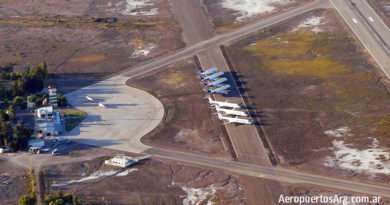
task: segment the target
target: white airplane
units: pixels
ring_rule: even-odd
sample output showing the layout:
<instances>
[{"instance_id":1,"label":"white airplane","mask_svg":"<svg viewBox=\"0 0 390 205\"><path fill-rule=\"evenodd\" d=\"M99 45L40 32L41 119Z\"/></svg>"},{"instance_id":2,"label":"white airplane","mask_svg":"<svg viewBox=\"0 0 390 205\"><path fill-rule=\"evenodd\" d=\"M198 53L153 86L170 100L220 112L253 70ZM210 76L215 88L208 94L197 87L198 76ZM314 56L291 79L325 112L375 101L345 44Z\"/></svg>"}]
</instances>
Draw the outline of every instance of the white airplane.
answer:
<instances>
[{"instance_id":1,"label":"white airplane","mask_svg":"<svg viewBox=\"0 0 390 205\"><path fill-rule=\"evenodd\" d=\"M227 78L221 78L219 79L218 79L209 83L206 83L206 87L214 87L219 85L222 84L222 83L227 81Z\"/></svg>"},{"instance_id":2,"label":"white airplane","mask_svg":"<svg viewBox=\"0 0 390 205\"><path fill-rule=\"evenodd\" d=\"M216 106L216 111L219 113L226 115L230 115L241 116L245 117L249 116L247 112L233 109L225 109L218 106Z\"/></svg>"},{"instance_id":3,"label":"white airplane","mask_svg":"<svg viewBox=\"0 0 390 205\"><path fill-rule=\"evenodd\" d=\"M226 94L230 91L228 90L231 86L227 84L225 85L224 85L215 89L208 90L208 94L210 95L211 94Z\"/></svg>"},{"instance_id":4,"label":"white airplane","mask_svg":"<svg viewBox=\"0 0 390 205\"><path fill-rule=\"evenodd\" d=\"M209 75L218 71L218 69L214 67L208 69L206 70L196 72L198 73L198 74L203 76L208 75Z\"/></svg>"},{"instance_id":5,"label":"white airplane","mask_svg":"<svg viewBox=\"0 0 390 205\"><path fill-rule=\"evenodd\" d=\"M87 95L85 97L87 101L93 102L95 100L93 98Z\"/></svg>"},{"instance_id":6,"label":"white airplane","mask_svg":"<svg viewBox=\"0 0 390 205\"><path fill-rule=\"evenodd\" d=\"M233 123L246 124L251 125L255 123L255 121L251 119L244 119L237 117L239 116L233 117L229 117L221 115L223 114L218 113L218 118L224 122L224 124Z\"/></svg>"},{"instance_id":7,"label":"white airplane","mask_svg":"<svg viewBox=\"0 0 390 205\"><path fill-rule=\"evenodd\" d=\"M98 103L98 106L103 108L107 108L106 107L103 103Z\"/></svg>"},{"instance_id":8,"label":"white airplane","mask_svg":"<svg viewBox=\"0 0 390 205\"><path fill-rule=\"evenodd\" d=\"M214 73L214 74L203 77L202 76L202 81L213 80L225 74L223 73L225 72L218 72Z\"/></svg>"},{"instance_id":9,"label":"white airplane","mask_svg":"<svg viewBox=\"0 0 390 205\"><path fill-rule=\"evenodd\" d=\"M242 104L232 103L230 103L226 101L225 102L219 101L215 101L211 99L213 98L209 97L208 98L209 104L214 107L214 106L225 107L231 108L235 108L240 109L238 108L243 108Z\"/></svg>"}]
</instances>

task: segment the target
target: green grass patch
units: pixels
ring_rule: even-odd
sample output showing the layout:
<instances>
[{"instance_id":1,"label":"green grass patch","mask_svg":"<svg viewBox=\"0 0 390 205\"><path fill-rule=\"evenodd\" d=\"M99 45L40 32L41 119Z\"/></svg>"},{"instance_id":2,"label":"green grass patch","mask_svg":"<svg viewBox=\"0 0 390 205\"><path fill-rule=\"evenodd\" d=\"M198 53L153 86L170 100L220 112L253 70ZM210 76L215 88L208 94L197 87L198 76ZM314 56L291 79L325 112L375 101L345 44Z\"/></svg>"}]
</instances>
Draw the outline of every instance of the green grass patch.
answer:
<instances>
[{"instance_id":1,"label":"green grass patch","mask_svg":"<svg viewBox=\"0 0 390 205\"><path fill-rule=\"evenodd\" d=\"M66 131L70 131L80 124L85 118L87 114L83 111L79 110L68 110L70 111L66 111L62 114L64 114L65 124L65 129Z\"/></svg>"},{"instance_id":2,"label":"green grass patch","mask_svg":"<svg viewBox=\"0 0 390 205\"><path fill-rule=\"evenodd\" d=\"M351 71L351 69L345 64L331 57L333 46L339 40L343 40L343 38L332 37L328 37L322 34L317 34L309 32L294 32L280 34L258 41L255 43L245 47L244 49L260 57L262 63L261 67L272 70L276 75L292 75L326 77L339 74L343 74ZM336 42L329 44L324 44L324 42L330 42L330 39Z\"/></svg>"}]
</instances>

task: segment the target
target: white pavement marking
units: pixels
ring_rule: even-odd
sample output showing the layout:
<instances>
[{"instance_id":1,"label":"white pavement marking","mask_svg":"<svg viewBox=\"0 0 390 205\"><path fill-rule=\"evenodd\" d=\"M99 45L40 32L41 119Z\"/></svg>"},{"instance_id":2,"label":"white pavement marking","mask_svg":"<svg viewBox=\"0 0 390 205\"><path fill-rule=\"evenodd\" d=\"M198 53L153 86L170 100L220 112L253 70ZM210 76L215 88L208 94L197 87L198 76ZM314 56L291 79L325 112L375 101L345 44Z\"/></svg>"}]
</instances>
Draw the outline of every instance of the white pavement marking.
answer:
<instances>
[{"instance_id":1,"label":"white pavement marking","mask_svg":"<svg viewBox=\"0 0 390 205\"><path fill-rule=\"evenodd\" d=\"M343 14L333 1L335 0L330 0L330 1L333 6L338 12L342 17L347 24L355 34L366 49L371 55L388 78L390 78L390 77L387 71L386 73L385 65L389 65L387 64L382 64L381 61L377 60L380 58L375 57L377 56L373 54L373 50L370 49L364 42L362 38L357 32L350 22L349 22L347 17Z\"/></svg>"},{"instance_id":2,"label":"white pavement marking","mask_svg":"<svg viewBox=\"0 0 390 205\"><path fill-rule=\"evenodd\" d=\"M387 25L387 24L384 23L382 19L370 5L367 1L362 1L367 4L368 8L370 8L370 9L375 15L384 26L386 28L388 29L386 30L390 30L390 29Z\"/></svg>"},{"instance_id":3,"label":"white pavement marking","mask_svg":"<svg viewBox=\"0 0 390 205\"><path fill-rule=\"evenodd\" d=\"M148 93L141 90L129 87L125 84L128 77L120 76L116 76L67 94L66 96L70 104L78 109L85 111L88 114L85 120L77 127L68 133L66 136L79 142L96 146L101 146L109 148L137 153L140 153L150 148L140 142L141 138L156 127L164 117L164 108L160 101ZM85 100L85 95L91 96L96 102L89 102ZM102 109L96 105L103 102L106 108Z\"/></svg>"}]
</instances>

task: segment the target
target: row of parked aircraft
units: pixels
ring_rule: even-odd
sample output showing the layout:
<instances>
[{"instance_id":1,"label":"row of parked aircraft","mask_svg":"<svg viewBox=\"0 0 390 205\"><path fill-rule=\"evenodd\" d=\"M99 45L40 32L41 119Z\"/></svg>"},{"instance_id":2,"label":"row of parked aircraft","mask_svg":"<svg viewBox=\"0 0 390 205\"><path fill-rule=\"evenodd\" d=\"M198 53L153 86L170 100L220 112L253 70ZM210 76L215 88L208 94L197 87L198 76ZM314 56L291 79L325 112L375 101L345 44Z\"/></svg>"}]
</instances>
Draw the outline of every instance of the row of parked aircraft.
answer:
<instances>
[{"instance_id":1,"label":"row of parked aircraft","mask_svg":"<svg viewBox=\"0 0 390 205\"><path fill-rule=\"evenodd\" d=\"M228 84L224 84L229 80L223 76L225 72L219 72L217 68L214 67L198 72L198 74L203 82L205 83L205 87L207 88L208 94L207 98L209 102L210 106L215 107L217 117L224 122L224 124L232 123L245 124L252 124L256 123L251 119L241 118L239 117L249 117L248 112L241 110L246 108L240 103L235 103L212 100L211 95L214 94L227 94L231 86Z\"/></svg>"},{"instance_id":2,"label":"row of parked aircraft","mask_svg":"<svg viewBox=\"0 0 390 205\"><path fill-rule=\"evenodd\" d=\"M225 72L218 71L218 69L214 67L212 68L198 72L199 77L200 77L202 82L204 82L206 88L209 96L213 94L226 94L229 92L229 88L232 87L228 84L223 83L227 82L227 78L223 77L224 73Z\"/></svg>"}]
</instances>

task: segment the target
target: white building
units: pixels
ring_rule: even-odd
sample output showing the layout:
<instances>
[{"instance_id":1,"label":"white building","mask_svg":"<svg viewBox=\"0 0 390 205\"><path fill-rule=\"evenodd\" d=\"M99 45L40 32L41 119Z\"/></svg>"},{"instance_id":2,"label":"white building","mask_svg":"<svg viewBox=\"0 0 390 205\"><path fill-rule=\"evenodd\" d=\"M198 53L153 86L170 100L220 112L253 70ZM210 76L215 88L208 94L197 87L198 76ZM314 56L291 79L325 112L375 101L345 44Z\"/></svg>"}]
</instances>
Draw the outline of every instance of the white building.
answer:
<instances>
[{"instance_id":1,"label":"white building","mask_svg":"<svg viewBox=\"0 0 390 205\"><path fill-rule=\"evenodd\" d=\"M116 166L124 168L129 166L133 164L138 162L138 159L133 158L128 156L117 156L110 159L106 160L105 159L105 164L109 165Z\"/></svg>"},{"instance_id":2,"label":"white building","mask_svg":"<svg viewBox=\"0 0 390 205\"><path fill-rule=\"evenodd\" d=\"M36 117L39 118L43 119L48 118L52 118L53 116L53 107L51 106L47 106L49 107L42 107L37 109L36 112Z\"/></svg>"},{"instance_id":3,"label":"white building","mask_svg":"<svg viewBox=\"0 0 390 205\"><path fill-rule=\"evenodd\" d=\"M61 116L59 112L57 112L53 111L53 107L51 106L47 106L49 107L44 107L36 109L36 114L35 131L37 136L45 137L46 136L57 136L62 134L62 125Z\"/></svg>"}]
</instances>

